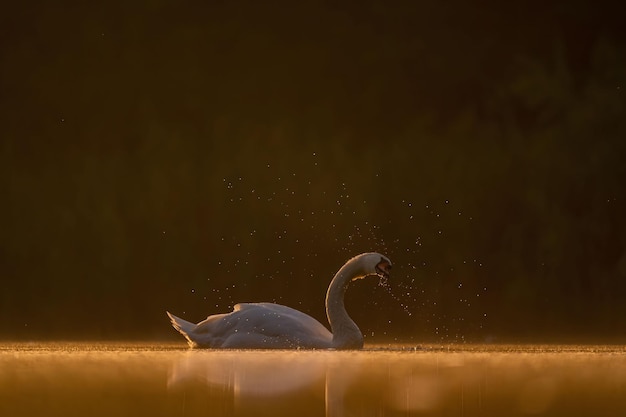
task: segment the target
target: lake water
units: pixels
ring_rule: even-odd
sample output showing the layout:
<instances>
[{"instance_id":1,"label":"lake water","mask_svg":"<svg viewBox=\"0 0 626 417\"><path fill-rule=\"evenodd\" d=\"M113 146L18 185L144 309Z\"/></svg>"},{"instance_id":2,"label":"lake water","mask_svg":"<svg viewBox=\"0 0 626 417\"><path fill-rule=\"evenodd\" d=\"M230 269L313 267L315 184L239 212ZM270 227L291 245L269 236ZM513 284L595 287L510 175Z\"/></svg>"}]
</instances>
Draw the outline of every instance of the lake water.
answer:
<instances>
[{"instance_id":1,"label":"lake water","mask_svg":"<svg viewBox=\"0 0 626 417\"><path fill-rule=\"evenodd\" d=\"M0 343L0 416L332 416L626 416L626 346L592 346L478 345L370 346L362 351L257 351L191 350L182 344L64 343Z\"/></svg>"}]
</instances>

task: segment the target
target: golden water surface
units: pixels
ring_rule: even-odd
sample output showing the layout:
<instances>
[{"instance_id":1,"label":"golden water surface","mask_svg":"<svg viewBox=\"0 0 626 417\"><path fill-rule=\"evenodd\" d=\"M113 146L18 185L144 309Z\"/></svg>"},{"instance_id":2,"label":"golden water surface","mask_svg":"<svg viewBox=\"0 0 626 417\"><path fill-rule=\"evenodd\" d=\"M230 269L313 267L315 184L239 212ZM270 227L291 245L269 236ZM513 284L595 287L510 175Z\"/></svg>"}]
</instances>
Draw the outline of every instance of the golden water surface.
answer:
<instances>
[{"instance_id":1,"label":"golden water surface","mask_svg":"<svg viewBox=\"0 0 626 417\"><path fill-rule=\"evenodd\" d=\"M389 346L370 346L362 351L265 351L190 350L183 344L63 343L0 343L0 416L541 416L626 416L626 346L453 345L449 346L429 345L417 347Z\"/></svg>"}]
</instances>

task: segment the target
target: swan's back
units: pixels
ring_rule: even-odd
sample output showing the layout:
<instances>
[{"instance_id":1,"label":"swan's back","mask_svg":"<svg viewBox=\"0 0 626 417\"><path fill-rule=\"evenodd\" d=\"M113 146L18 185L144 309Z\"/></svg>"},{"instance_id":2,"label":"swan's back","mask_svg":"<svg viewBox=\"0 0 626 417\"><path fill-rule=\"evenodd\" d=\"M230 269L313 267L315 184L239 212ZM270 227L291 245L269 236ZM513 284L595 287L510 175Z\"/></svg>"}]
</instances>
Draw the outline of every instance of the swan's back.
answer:
<instances>
[{"instance_id":1,"label":"swan's back","mask_svg":"<svg viewBox=\"0 0 626 417\"><path fill-rule=\"evenodd\" d=\"M201 347L226 348L327 348L332 347L332 334L318 321L306 314L292 308L272 303L243 303L235 305L232 313L214 315L199 323L192 329L179 330L194 344Z\"/></svg>"}]
</instances>

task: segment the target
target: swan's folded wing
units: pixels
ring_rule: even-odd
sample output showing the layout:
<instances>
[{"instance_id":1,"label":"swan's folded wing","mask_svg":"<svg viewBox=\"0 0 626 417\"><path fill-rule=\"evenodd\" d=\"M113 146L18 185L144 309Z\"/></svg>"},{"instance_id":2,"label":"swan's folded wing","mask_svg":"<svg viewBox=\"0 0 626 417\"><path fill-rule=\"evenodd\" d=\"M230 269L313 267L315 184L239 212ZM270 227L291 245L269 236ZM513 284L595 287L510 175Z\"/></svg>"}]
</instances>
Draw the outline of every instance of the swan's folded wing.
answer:
<instances>
[{"instance_id":1,"label":"swan's folded wing","mask_svg":"<svg viewBox=\"0 0 626 417\"><path fill-rule=\"evenodd\" d=\"M311 316L289 307L272 303L240 303L235 306L234 311L238 313L237 318L245 322L244 326L255 331L262 329L262 333L272 335L291 335L295 337L309 337L327 339L332 339L332 335L327 328Z\"/></svg>"}]
</instances>

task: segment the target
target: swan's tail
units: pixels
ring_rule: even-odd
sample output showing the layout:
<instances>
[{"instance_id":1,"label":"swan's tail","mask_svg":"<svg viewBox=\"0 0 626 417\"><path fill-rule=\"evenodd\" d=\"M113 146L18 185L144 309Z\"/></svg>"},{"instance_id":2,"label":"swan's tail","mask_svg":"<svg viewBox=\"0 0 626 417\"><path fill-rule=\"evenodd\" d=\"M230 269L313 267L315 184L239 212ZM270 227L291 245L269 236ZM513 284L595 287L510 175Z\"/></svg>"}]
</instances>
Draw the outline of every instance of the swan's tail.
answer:
<instances>
[{"instance_id":1,"label":"swan's tail","mask_svg":"<svg viewBox=\"0 0 626 417\"><path fill-rule=\"evenodd\" d=\"M189 322L174 315L166 311L166 312L169 317L171 321L172 326L186 338L190 346L193 347L197 346L197 344L192 338L192 334L196 327L196 324Z\"/></svg>"}]
</instances>

